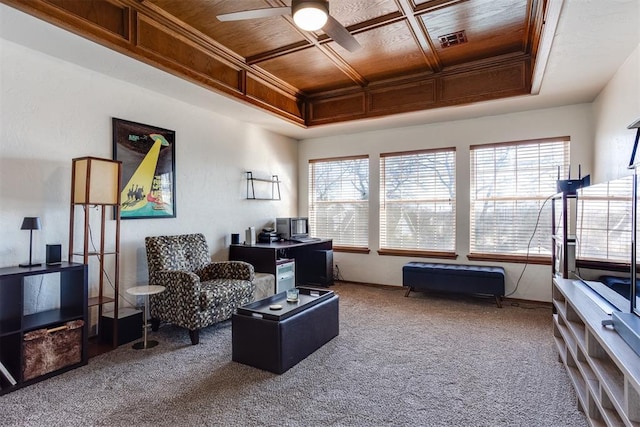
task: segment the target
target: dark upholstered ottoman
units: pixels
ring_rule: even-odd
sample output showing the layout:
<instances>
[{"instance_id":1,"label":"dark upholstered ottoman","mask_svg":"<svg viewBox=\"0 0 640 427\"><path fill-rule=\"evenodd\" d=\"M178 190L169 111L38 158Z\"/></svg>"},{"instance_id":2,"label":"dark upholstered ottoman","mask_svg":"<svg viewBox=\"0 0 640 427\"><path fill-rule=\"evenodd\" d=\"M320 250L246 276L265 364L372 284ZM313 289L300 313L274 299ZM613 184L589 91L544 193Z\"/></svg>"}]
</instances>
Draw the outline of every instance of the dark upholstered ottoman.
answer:
<instances>
[{"instance_id":1,"label":"dark upholstered ottoman","mask_svg":"<svg viewBox=\"0 0 640 427\"><path fill-rule=\"evenodd\" d=\"M405 297L413 290L449 292L460 293L494 295L497 306L501 308L501 298L505 293L505 273L502 267L451 264L443 264L416 262L410 262L403 266L403 286L408 288Z\"/></svg>"},{"instance_id":2,"label":"dark upholstered ottoman","mask_svg":"<svg viewBox=\"0 0 640 427\"><path fill-rule=\"evenodd\" d=\"M274 373L281 374L311 354L339 334L338 296L328 290L316 290L300 287L300 302L291 304L286 301L286 293L281 293L257 302L238 308L238 312L232 316L232 360ZM283 306L283 310L271 311L268 307L275 304Z\"/></svg>"}]
</instances>

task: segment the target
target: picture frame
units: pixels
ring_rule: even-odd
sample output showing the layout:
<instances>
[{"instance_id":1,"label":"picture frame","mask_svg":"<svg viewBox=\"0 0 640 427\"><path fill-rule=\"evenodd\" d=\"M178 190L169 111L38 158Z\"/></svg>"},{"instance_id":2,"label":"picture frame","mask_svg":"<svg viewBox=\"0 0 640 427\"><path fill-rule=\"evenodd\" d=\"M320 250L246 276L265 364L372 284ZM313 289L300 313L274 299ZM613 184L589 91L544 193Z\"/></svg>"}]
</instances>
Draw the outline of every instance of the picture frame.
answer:
<instances>
[{"instance_id":1,"label":"picture frame","mask_svg":"<svg viewBox=\"0 0 640 427\"><path fill-rule=\"evenodd\" d=\"M121 219L176 218L175 131L154 126L134 122L117 118L112 118L113 144L113 158L122 162L122 180L120 212Z\"/></svg>"}]
</instances>

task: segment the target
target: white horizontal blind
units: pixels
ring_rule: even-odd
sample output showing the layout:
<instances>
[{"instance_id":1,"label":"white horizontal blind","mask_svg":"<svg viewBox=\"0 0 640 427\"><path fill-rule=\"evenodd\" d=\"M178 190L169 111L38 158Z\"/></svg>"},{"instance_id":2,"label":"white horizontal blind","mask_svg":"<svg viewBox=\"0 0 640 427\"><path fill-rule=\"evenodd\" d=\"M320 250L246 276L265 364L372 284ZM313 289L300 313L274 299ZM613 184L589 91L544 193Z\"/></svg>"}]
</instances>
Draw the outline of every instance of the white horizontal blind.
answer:
<instances>
[{"instance_id":1,"label":"white horizontal blind","mask_svg":"<svg viewBox=\"0 0 640 427\"><path fill-rule=\"evenodd\" d=\"M414 152L381 154L380 163L380 249L395 249L455 252L456 221L455 176L455 147L438 150L427 150Z\"/></svg>"},{"instance_id":2,"label":"white horizontal blind","mask_svg":"<svg viewBox=\"0 0 640 427\"><path fill-rule=\"evenodd\" d=\"M577 249L577 258L588 260L625 263L629 264L631 247L632 213L632 193L633 175L623 178L590 187L586 187L580 191L577 208L577 225L576 229Z\"/></svg>"},{"instance_id":3,"label":"white horizontal blind","mask_svg":"<svg viewBox=\"0 0 640 427\"><path fill-rule=\"evenodd\" d=\"M470 251L477 254L532 255L546 256L551 254L551 203L548 199L557 192L557 183L558 175L565 180L568 175L569 165L569 137L562 138L505 143L471 147L471 180Z\"/></svg>"},{"instance_id":4,"label":"white horizontal blind","mask_svg":"<svg viewBox=\"0 0 640 427\"><path fill-rule=\"evenodd\" d=\"M334 246L361 248L368 248L369 204L369 156L358 156L346 158L314 160L309 160L309 208L310 228L313 236L333 239Z\"/></svg>"}]
</instances>

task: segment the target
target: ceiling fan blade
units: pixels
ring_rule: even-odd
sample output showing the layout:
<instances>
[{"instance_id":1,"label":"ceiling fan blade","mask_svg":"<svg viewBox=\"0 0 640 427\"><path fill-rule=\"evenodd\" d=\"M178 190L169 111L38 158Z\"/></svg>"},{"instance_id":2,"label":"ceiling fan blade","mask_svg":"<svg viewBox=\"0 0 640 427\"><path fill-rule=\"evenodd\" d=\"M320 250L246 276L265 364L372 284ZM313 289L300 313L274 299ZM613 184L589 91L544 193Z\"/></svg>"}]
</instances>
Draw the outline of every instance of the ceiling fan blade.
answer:
<instances>
[{"instance_id":1,"label":"ceiling fan blade","mask_svg":"<svg viewBox=\"0 0 640 427\"><path fill-rule=\"evenodd\" d=\"M330 15L329 15L326 25L321 29L337 43L349 51L353 52L361 48L361 46L355 38L343 25Z\"/></svg>"},{"instance_id":2,"label":"ceiling fan blade","mask_svg":"<svg viewBox=\"0 0 640 427\"><path fill-rule=\"evenodd\" d=\"M218 15L216 18L221 21L233 21L250 19L271 17L284 15L290 13L291 10L290 7L276 7L272 8L268 8L243 11L236 12Z\"/></svg>"}]
</instances>

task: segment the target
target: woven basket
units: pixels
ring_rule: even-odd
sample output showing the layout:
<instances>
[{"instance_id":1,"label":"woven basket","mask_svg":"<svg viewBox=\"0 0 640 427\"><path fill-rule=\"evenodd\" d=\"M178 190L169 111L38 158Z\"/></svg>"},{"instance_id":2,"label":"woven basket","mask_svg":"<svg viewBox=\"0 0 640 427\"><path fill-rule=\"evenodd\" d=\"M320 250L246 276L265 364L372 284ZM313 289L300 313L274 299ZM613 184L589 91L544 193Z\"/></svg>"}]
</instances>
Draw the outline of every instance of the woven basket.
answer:
<instances>
[{"instance_id":1,"label":"woven basket","mask_svg":"<svg viewBox=\"0 0 640 427\"><path fill-rule=\"evenodd\" d=\"M24 363L23 372L23 380L26 381L34 378L80 362L82 350L82 328L85 323L81 320L75 320L51 329L41 329L28 332L24 335L23 346Z\"/></svg>"}]
</instances>

